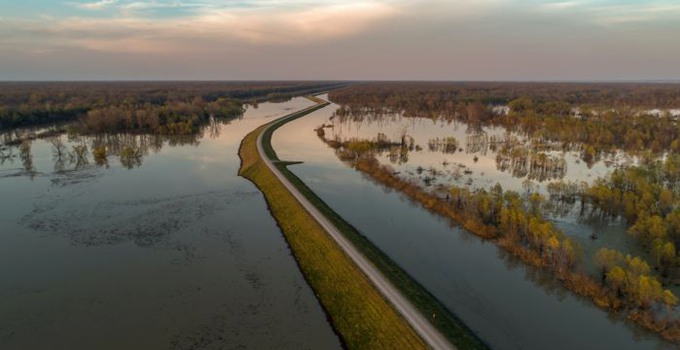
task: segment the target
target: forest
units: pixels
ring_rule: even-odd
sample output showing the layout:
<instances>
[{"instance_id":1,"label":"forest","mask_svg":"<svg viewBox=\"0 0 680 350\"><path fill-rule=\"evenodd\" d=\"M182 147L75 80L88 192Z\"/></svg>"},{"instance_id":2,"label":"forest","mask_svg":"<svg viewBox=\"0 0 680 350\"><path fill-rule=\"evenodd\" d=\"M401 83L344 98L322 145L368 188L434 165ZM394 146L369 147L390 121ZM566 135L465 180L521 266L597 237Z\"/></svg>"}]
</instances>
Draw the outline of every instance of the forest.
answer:
<instances>
[{"instance_id":1,"label":"forest","mask_svg":"<svg viewBox=\"0 0 680 350\"><path fill-rule=\"evenodd\" d=\"M72 120L80 121L79 131L90 132L140 131L167 134L186 134L194 132L210 118L232 118L241 115L243 102L255 104L259 101L289 98L293 96L340 87L346 84L334 82L280 82L34 82L0 82L0 130Z\"/></svg>"},{"instance_id":2,"label":"forest","mask_svg":"<svg viewBox=\"0 0 680 350\"><path fill-rule=\"evenodd\" d=\"M525 97L541 105L545 114L557 113L570 113L570 106L579 105L593 108L608 107L655 108L678 108L680 104L680 88L679 84L661 83L572 83L455 82L372 82L353 86L349 88L330 91L329 98L335 102L346 107L356 107L360 106L376 110L401 110L426 115L432 112L448 110L455 111L457 107L478 104L483 106L507 105L513 100Z\"/></svg>"}]
</instances>

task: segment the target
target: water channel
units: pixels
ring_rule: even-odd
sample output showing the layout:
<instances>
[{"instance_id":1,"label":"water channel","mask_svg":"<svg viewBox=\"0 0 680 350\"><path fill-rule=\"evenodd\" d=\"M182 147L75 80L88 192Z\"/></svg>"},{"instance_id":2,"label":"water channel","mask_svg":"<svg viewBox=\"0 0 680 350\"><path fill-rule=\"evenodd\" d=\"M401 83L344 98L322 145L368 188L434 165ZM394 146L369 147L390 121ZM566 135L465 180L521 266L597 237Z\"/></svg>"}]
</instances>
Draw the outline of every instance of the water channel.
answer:
<instances>
[{"instance_id":1,"label":"water channel","mask_svg":"<svg viewBox=\"0 0 680 350\"><path fill-rule=\"evenodd\" d=\"M280 116L313 104L305 98L295 98L285 103L261 103L257 108L249 107L241 119L215 124L196 137L173 138L150 135L61 135L52 139L37 139L22 151L19 146L4 147L5 153L14 153L0 165L0 349L195 349L240 348L331 349L341 347L311 289L307 286L260 192L248 181L236 175L240 164L237 152L242 137L259 125ZM91 152L93 144L106 144L111 153L105 161L95 160ZM76 154L74 147L88 146L88 151ZM64 155L58 155L54 147L63 147Z\"/></svg>"}]
</instances>

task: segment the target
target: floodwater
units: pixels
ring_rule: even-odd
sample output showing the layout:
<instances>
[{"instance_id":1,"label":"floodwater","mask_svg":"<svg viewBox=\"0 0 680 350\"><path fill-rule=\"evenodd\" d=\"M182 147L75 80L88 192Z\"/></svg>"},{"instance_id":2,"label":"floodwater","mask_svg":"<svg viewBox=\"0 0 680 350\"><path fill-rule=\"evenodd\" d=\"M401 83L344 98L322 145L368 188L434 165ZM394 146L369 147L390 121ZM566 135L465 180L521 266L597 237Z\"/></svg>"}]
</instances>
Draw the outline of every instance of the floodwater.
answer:
<instances>
[{"instance_id":1,"label":"floodwater","mask_svg":"<svg viewBox=\"0 0 680 350\"><path fill-rule=\"evenodd\" d=\"M504 190L512 190L521 193L536 191L548 197L547 184L558 181L578 184L584 182L590 184L600 177L605 177L618 167L638 164L638 158L622 151L601 154L587 162L583 160L580 148L562 150L560 144L542 144L538 146L529 137L498 127L474 127L463 122L442 119L410 118L394 114L378 116L331 116L317 124L331 126L324 129L326 139L342 141L361 140L376 140L379 134L391 142L398 143L403 134L410 147L404 148L398 146L375 155L380 164L391 166L402 178L413 180L425 187L448 186L466 187L471 189L490 188L497 183L501 184ZM642 256L650 260L649 254L638 246L633 238L626 234L626 222L587 216L589 209L581 215L579 204L569 205L563 203L555 205L562 210L546 211L547 216L560 229L582 245L585 256L584 265L588 271L595 273L597 269L591 258L602 247L614 248L629 254ZM533 159L542 157L542 166L532 166Z\"/></svg>"},{"instance_id":2,"label":"floodwater","mask_svg":"<svg viewBox=\"0 0 680 350\"><path fill-rule=\"evenodd\" d=\"M551 278L507 256L492 243L484 242L458 228L452 228L449 222L412 203L401 194L376 184L338 160L332 149L328 147L318 138L314 129L329 121L337 105L332 104L327 107L287 124L275 132L272 143L280 159L305 162L289 168L340 215L354 226L426 288L494 349L655 349L672 347L657 336L598 308L588 301L574 296L552 282Z\"/></svg>"},{"instance_id":3,"label":"floodwater","mask_svg":"<svg viewBox=\"0 0 680 350\"><path fill-rule=\"evenodd\" d=\"M334 126L325 129L325 139L342 141L375 139L380 132L391 142L399 142L403 133L413 147L404 154L386 151L376 157L380 163L389 165L402 176L414 179L426 186L444 185L469 186L473 188L489 188L496 183L501 183L504 189L520 192L530 189L546 193L545 184L559 180L566 182L590 182L611 172L614 168L635 163L638 159L621 152L603 155L589 164L582 160L579 150L565 151L555 150L559 145L543 145L543 149L533 152L532 140L516 133L508 132L503 127L473 127L463 122L402 117L394 114L377 117L335 117L324 124ZM531 159L546 156L542 166L531 167ZM448 138L454 138L456 147L446 147ZM523 158L517 155L527 151ZM504 143L514 144L504 148Z\"/></svg>"},{"instance_id":4,"label":"floodwater","mask_svg":"<svg viewBox=\"0 0 680 350\"><path fill-rule=\"evenodd\" d=\"M236 175L240 164L237 151L243 135L273 118L313 104L302 97L283 103L261 103L257 109L249 108L243 118L226 124L215 123L198 137L168 138L145 135L117 135L82 137L61 136L54 140L42 139L33 141L30 148L4 148L3 152L16 154L0 162L0 349L194 349L341 348L318 302L304 280L259 191L250 182ZM94 159L92 147L106 143L112 153L105 159ZM77 154L74 147L87 146L89 151ZM63 147L64 154L58 155L55 147Z\"/></svg>"}]
</instances>

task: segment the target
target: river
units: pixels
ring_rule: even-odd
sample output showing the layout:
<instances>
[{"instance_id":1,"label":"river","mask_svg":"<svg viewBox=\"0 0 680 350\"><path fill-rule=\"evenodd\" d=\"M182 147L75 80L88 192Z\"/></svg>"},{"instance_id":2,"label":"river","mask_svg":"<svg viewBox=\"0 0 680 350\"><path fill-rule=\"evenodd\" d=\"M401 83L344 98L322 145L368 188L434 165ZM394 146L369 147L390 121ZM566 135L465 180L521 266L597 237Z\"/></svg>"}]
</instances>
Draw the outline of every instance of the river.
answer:
<instances>
[{"instance_id":1,"label":"river","mask_svg":"<svg viewBox=\"0 0 680 350\"><path fill-rule=\"evenodd\" d=\"M241 119L215 124L196 137L173 138L148 135L119 135L67 136L33 141L23 154L19 147L10 148L15 157L6 158L0 165L0 349L107 349L302 348L333 349L341 346L315 296L303 278L260 192L248 181L236 175L240 164L237 152L241 139L254 128L276 117L314 104L305 98L295 98L285 103L262 103L256 108L249 107ZM119 155L96 161L91 153L93 145L104 143ZM73 146L88 146L88 151L77 156ZM62 144L65 154L60 156L54 151L55 145Z\"/></svg>"}]
</instances>

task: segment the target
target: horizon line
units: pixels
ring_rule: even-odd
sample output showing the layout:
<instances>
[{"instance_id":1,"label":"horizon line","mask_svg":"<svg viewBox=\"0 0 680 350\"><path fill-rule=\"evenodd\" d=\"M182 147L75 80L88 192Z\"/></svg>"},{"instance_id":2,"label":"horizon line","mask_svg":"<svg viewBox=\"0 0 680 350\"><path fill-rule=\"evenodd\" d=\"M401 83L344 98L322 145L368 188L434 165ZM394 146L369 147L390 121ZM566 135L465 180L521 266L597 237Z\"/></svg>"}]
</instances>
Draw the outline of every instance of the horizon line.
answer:
<instances>
[{"instance_id":1,"label":"horizon line","mask_svg":"<svg viewBox=\"0 0 680 350\"><path fill-rule=\"evenodd\" d=\"M227 79L44 79L30 79L26 80L10 79L0 79L0 83L106 83L190 83L205 82L222 83L235 82L239 83L248 82L328 82L351 83L369 83L392 82L455 83L653 83L680 84L680 78L675 79L525 79L482 79L478 80L420 79L235 79L231 80Z\"/></svg>"}]
</instances>

